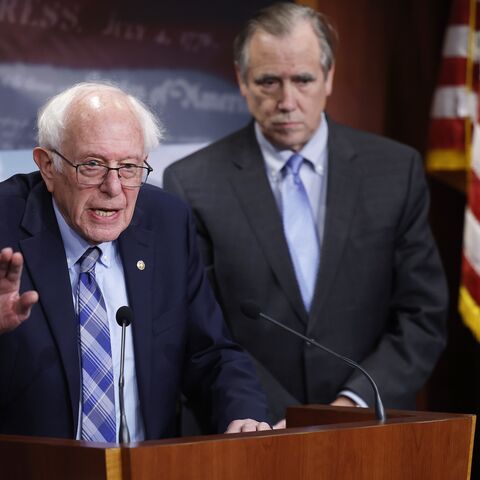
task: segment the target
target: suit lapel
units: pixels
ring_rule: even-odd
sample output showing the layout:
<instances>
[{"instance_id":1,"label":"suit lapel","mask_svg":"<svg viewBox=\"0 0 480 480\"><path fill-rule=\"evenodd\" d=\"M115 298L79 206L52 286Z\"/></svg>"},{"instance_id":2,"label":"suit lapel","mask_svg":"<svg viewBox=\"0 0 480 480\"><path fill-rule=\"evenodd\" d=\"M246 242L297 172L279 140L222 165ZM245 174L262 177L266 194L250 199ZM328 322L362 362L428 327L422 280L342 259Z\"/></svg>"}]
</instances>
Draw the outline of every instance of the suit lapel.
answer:
<instances>
[{"instance_id":1,"label":"suit lapel","mask_svg":"<svg viewBox=\"0 0 480 480\"><path fill-rule=\"evenodd\" d=\"M353 217L361 176L358 165L354 161L355 152L351 144L343 137L338 134L338 128L334 123L329 121L329 138L328 145L329 153L326 215L320 267L315 290L315 294L311 312L309 328L312 328L314 322L321 319L323 308L329 293L345 244L348 235L349 227Z\"/></svg>"},{"instance_id":2,"label":"suit lapel","mask_svg":"<svg viewBox=\"0 0 480 480\"><path fill-rule=\"evenodd\" d=\"M246 130L241 149L237 149L238 155L232 160L237 168L236 172L231 176L230 181L234 192L239 200L250 225L258 241L266 259L286 296L302 321L307 323L307 316L300 293L285 237L281 218L265 170L263 158L255 138L252 124Z\"/></svg>"},{"instance_id":3,"label":"suit lapel","mask_svg":"<svg viewBox=\"0 0 480 480\"><path fill-rule=\"evenodd\" d=\"M159 269L159 265L154 265L154 243L152 233L138 226L141 213L138 208L131 225L122 234L119 238L119 244L124 270L129 303L134 313L134 319L132 323L136 373L141 405L145 406L149 405L151 372L152 356L152 299L155 295L153 288L153 277L155 269ZM143 418L149 418L149 413L144 411ZM164 283L158 283L158 285L168 285L168 282ZM161 270L156 274L161 276Z\"/></svg>"},{"instance_id":4,"label":"suit lapel","mask_svg":"<svg viewBox=\"0 0 480 480\"><path fill-rule=\"evenodd\" d=\"M65 252L54 213L50 195L42 182L34 188L27 200L22 226L31 236L20 241L20 247L25 260L25 267L30 274L35 288L39 294L39 303L58 349L64 370L73 414L72 421L76 432L78 420L78 409L80 394L80 381L79 358L77 338L77 323L73 304L71 286Z\"/></svg>"}]
</instances>

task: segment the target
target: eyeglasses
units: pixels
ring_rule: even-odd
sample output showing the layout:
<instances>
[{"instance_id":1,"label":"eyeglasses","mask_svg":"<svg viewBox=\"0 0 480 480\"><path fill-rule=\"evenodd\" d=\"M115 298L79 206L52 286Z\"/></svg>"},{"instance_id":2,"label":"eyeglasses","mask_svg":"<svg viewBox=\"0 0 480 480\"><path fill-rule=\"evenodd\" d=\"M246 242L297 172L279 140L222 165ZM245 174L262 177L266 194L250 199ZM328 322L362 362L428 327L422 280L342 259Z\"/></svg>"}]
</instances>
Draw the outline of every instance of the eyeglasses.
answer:
<instances>
[{"instance_id":1,"label":"eyeglasses","mask_svg":"<svg viewBox=\"0 0 480 480\"><path fill-rule=\"evenodd\" d=\"M145 184L149 175L154 170L145 160L144 163L147 166L142 166L130 163L124 164L118 167L110 167L105 165L98 159L93 158L84 163L74 164L63 155L56 150L52 149L51 151L76 169L76 177L78 184L86 186L97 186L102 184L107 176L110 170L117 171L119 180L122 186L128 188L139 188Z\"/></svg>"}]
</instances>

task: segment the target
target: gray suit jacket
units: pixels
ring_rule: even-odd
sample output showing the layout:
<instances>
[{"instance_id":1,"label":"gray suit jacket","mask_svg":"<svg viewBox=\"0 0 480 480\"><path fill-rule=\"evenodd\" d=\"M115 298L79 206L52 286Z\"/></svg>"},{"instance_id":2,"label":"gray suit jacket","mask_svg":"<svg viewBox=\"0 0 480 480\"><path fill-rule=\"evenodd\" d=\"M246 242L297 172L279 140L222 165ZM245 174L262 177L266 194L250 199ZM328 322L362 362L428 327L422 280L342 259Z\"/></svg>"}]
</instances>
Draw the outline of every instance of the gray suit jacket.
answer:
<instances>
[{"instance_id":1,"label":"gray suit jacket","mask_svg":"<svg viewBox=\"0 0 480 480\"><path fill-rule=\"evenodd\" d=\"M334 350L359 362L376 380L386 408L414 408L416 394L430 374L445 344L445 320L447 293L442 267L428 223L428 193L421 159L417 152L406 146L329 121L329 158L326 215L320 266L311 313L305 312L282 227L281 218L267 178L261 153L254 134L253 124L170 166L165 172L164 188L181 195L193 207L204 258L219 301L235 337L255 357L275 419L282 416L287 405L297 403L327 403L333 401L340 390L350 389L372 404L371 388L363 376L338 360L261 320L247 320L240 311L240 303L247 298L256 301L266 313Z\"/></svg>"}]
</instances>

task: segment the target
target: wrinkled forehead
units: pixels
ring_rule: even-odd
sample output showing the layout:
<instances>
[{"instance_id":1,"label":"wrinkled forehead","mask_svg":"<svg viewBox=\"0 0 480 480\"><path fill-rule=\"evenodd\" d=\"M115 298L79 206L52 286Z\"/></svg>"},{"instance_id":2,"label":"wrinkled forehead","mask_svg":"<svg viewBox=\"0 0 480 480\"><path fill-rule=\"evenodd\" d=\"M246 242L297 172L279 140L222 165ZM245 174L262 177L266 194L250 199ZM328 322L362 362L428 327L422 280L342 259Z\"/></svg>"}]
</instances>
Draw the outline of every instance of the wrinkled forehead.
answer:
<instances>
[{"instance_id":1,"label":"wrinkled forehead","mask_svg":"<svg viewBox=\"0 0 480 480\"><path fill-rule=\"evenodd\" d=\"M303 71L317 70L321 68L321 52L319 44L313 31L308 24L305 28L297 28L285 35L281 36L276 36L264 31L258 31L252 39L249 46L250 50L248 70L252 74L257 75L263 73L278 73L278 70L299 73Z\"/></svg>"}]
</instances>

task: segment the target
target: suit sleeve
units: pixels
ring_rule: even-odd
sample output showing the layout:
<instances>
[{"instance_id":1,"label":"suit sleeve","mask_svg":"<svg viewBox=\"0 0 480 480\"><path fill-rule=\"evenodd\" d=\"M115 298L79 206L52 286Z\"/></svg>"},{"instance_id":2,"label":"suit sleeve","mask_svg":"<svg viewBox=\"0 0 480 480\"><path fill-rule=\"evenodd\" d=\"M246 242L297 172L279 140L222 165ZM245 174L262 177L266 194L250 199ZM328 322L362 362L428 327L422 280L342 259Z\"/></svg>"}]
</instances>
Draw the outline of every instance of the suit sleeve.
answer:
<instances>
[{"instance_id":1,"label":"suit sleeve","mask_svg":"<svg viewBox=\"0 0 480 480\"><path fill-rule=\"evenodd\" d=\"M396 232L393 263L394 270L393 287L385 331L375 349L362 361L362 365L372 376L377 383L385 405L394 406L404 398L420 389L428 378L446 343L446 313L448 301L448 294L442 266L428 222L429 198L422 164L420 156L416 155L411 163L409 187L406 197L405 206ZM343 387L360 395L369 405L373 405L373 397L370 385L360 373L354 373Z\"/></svg>"}]
</instances>

